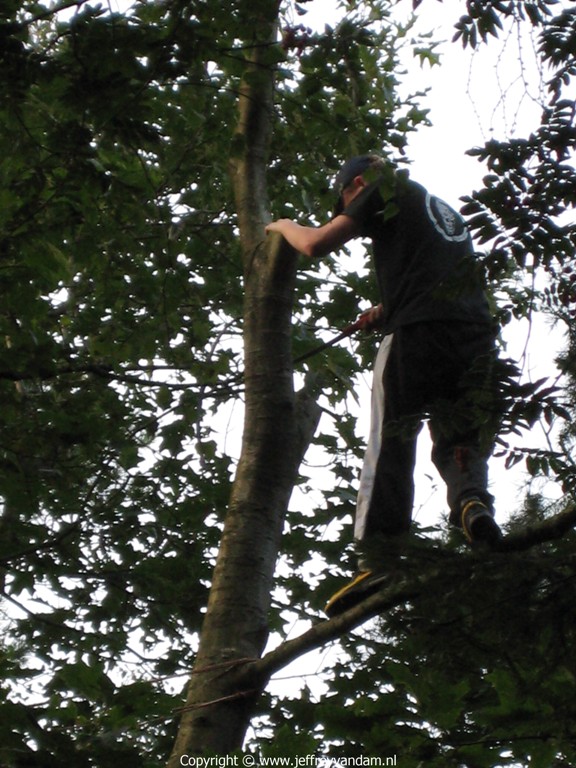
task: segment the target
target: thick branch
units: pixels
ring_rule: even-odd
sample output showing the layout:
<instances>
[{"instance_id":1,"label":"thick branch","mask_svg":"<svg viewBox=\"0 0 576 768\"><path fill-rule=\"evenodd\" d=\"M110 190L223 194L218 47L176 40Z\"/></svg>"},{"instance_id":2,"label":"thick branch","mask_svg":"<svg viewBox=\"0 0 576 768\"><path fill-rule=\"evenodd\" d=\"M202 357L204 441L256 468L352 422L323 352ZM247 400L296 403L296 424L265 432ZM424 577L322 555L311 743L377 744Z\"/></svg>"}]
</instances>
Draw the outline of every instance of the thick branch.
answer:
<instances>
[{"instance_id":1,"label":"thick branch","mask_svg":"<svg viewBox=\"0 0 576 768\"><path fill-rule=\"evenodd\" d=\"M247 680L262 679L266 681L275 673L296 659L333 641L377 615L404 604L420 593L422 585L421 579L414 581L403 581L387 587L341 615L329 620L321 621L299 636L284 643L258 660L246 665L244 672Z\"/></svg>"},{"instance_id":2,"label":"thick branch","mask_svg":"<svg viewBox=\"0 0 576 768\"><path fill-rule=\"evenodd\" d=\"M561 538L576 526L576 505L563 512L539 523L525 527L524 529L507 535L499 545L498 551L503 552L523 551L540 544Z\"/></svg>"},{"instance_id":3,"label":"thick branch","mask_svg":"<svg viewBox=\"0 0 576 768\"><path fill-rule=\"evenodd\" d=\"M435 568L419 576L406 577L399 581L395 579L393 584L384 586L378 593L365 600L360 604L333 619L319 622L298 637L284 643L258 660L247 665L244 672L250 679L257 678L268 680L273 674L304 654L317 649L359 626L375 616L404 604L419 595L424 585L438 575L439 569ZM486 554L498 557L499 553L519 552L560 538L576 526L576 506L536 525L531 526L522 531L507 536L502 540L497 552ZM484 567L484 559L479 551L455 556L463 558L462 577L466 569L472 569L479 563Z\"/></svg>"}]
</instances>

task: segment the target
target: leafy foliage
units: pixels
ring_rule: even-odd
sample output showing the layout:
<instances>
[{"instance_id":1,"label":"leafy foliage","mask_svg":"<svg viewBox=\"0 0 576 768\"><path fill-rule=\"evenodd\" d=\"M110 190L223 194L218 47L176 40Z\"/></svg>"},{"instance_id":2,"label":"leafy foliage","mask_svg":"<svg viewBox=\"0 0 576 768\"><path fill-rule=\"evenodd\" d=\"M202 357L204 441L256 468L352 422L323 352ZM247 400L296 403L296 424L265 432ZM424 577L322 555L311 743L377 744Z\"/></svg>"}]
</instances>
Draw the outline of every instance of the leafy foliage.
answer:
<instances>
[{"instance_id":1,"label":"leafy foliage","mask_svg":"<svg viewBox=\"0 0 576 768\"><path fill-rule=\"evenodd\" d=\"M247 21L258 9L239 3L225 11L211 3L137 3L120 13L82 2L45 3L5 2L1 26L0 291L0 386L2 390L0 492L3 502L0 554L7 620L7 661L4 678L2 761L10 765L28 760L84 765L131 764L157 764L170 746L179 691L192 660L235 459L218 436L224 404L241 398L242 275L228 172L239 83L248 51ZM270 178L274 199L300 211L306 189L311 213L324 216L328 198L312 203L313 194L358 136L358 150L373 145L387 131L401 148L404 135L426 118L409 98L405 104L396 94L394 30L382 24L387 13L375 3L369 14L354 6L342 24L310 39L295 58L291 46L270 45L264 64L278 69L279 99ZM322 316L332 325L356 314L354 288L363 296L362 282L347 286L336 270L326 294L314 274L303 274L296 301L314 312L297 310L304 346L316 343L311 328ZM326 388L335 404L349 388L350 355L344 353ZM309 157L319 130L324 133L322 145ZM405 109L401 129L392 115ZM260 12L270 14L271 3L259 2ZM367 124L361 139L356 126Z\"/></svg>"},{"instance_id":2,"label":"leafy foliage","mask_svg":"<svg viewBox=\"0 0 576 768\"><path fill-rule=\"evenodd\" d=\"M242 272L228 164L239 150L233 134L239 84L251 46L250 24L255 14L275 18L275 3L152 2L137 2L120 13L78 0L55 3L6 0L0 16L0 385L3 406L0 418L0 561L6 632L0 660L0 761L1 765L157 766L171 749L184 680L192 665L237 452L219 433L242 405ZM405 765L569 764L574 762L571 694L574 670L571 616L573 560L567 546L555 546L528 559L462 566L460 553L446 544L446 554L431 550L426 587L415 602L394 610L374 637L344 641L348 657L330 670L321 705L311 693L273 705L271 744L261 735L257 746L266 756L313 749L324 738L331 756L398 753ZM280 7L278 41L267 48L262 64L276 72L277 88L268 180L273 215L324 220L333 202L325 180L347 155L383 147L401 161L407 135L428 121L418 94L405 93L399 74L398 45L407 44L411 30L393 24L388 3L351 1L340 21L318 33L293 20L305 17L305 5ZM572 327L575 232L564 212L574 206L574 103L566 96L574 77L574 12L548 2L468 2L456 34L467 45L490 39L510 15L540 30L540 55L550 71L549 96L540 125L527 137L472 150L488 169L484 188L468 196L465 209L479 242L491 245L484 264L498 295L502 321L542 308ZM330 456L331 470L319 508L295 511L290 517L270 626L283 633L287 603L301 605L302 616L317 615L304 577L317 551L337 576L349 566L341 542L318 533L350 519L360 445L347 404L356 374L373 354L374 340L366 340L354 358L346 348L307 360L304 370L319 377L327 419L315 444ZM306 352L375 297L364 267L341 258L299 273L294 302L294 354ZM544 420L566 419L559 446L528 457L531 470L558 478L565 493L573 493L573 349L561 368L569 380L567 403L545 382L518 388L512 375L504 392L511 430ZM525 278L541 270L548 278L543 293L529 293ZM509 611L511 581L526 611L520 617ZM433 45L415 40L416 56L436 62ZM506 446L511 462L527 453ZM325 579L315 600L333 586Z\"/></svg>"},{"instance_id":3,"label":"leafy foliage","mask_svg":"<svg viewBox=\"0 0 576 768\"><path fill-rule=\"evenodd\" d=\"M421 584L414 597L387 611L378 626L342 639L344 650L323 677L328 693L318 698L305 692L299 701L277 703L272 719L277 726L315 735L317 753L332 758L397 755L399 764L410 766L568 766L574 764L574 736L569 720L556 713L570 710L576 668L566 631L572 616L574 573L572 534L560 544L546 545L530 554L467 558L456 540L442 540L436 548L429 538L441 532L429 530L424 544L415 532L399 564L381 556L399 585ZM510 523L510 532L538 525L564 510L574 510L573 411L573 280L575 235L574 220L574 103L570 96L574 77L574 10L569 7L552 14L554 3L467 3L468 15L458 22L456 38L472 46L497 35L509 20L538 28L541 61L548 71L548 102L543 104L541 122L527 137L492 141L469 152L488 166L483 188L464 199L464 209L479 246L483 246L487 278L498 301L498 318L503 325L539 312L559 320L566 329L570 347L549 379L519 383L515 363L501 360L501 392L505 416L499 447L509 467L522 460L532 476L557 483L563 495L557 503L531 495ZM549 448L528 448L521 436L536 423L542 423L550 439ZM335 588L336 580L328 579L315 594L319 602Z\"/></svg>"}]
</instances>

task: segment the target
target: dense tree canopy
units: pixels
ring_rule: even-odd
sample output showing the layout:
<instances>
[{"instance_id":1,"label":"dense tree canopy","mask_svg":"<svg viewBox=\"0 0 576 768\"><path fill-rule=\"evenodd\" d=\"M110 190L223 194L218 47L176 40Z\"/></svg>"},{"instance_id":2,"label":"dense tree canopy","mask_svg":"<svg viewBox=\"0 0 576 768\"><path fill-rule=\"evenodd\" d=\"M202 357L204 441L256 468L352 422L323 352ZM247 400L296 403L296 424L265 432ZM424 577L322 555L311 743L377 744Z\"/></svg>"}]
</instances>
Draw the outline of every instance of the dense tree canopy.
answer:
<instances>
[{"instance_id":1,"label":"dense tree canopy","mask_svg":"<svg viewBox=\"0 0 576 768\"><path fill-rule=\"evenodd\" d=\"M322 603L352 564L349 529L361 447L350 406L356 374L371 362L374 339L309 358L294 369L291 363L377 298L365 265L341 255L310 266L262 229L272 215L323 221L333 205L327 180L346 156L379 148L403 164L407 136L427 123L425 94L411 94L400 73L399 47L410 45L423 61L436 62L435 46L398 23L387 0L342 3L330 24L320 31L307 27L307 2L174 0L127 3L119 9L80 0L5 0L0 15L0 291L0 391L0 532L4 632L0 660L0 766L179 766L182 755L243 750L258 755L393 756L404 766L568 766L576 763L574 624L575 418L575 129L576 14L570 3L467 0L454 5L455 45L487 45L510 23L533 30L548 88L540 122L522 136L496 138L471 151L487 169L482 189L461 191L501 325L538 313L554 318L567 331L566 353L546 381L518 381L513 364L502 362L505 415L499 448L509 465L523 461L534 476L547 476L564 494L559 502L529 495L518 503L503 553L469 554L456 535L416 529L399 560L398 579L352 614L322 622ZM268 679L304 652L340 642L338 661L323 668L315 685L286 697L267 691ZM311 454L330 464L323 494L302 458L311 444ZM550 445L527 449L522 438L538 420L549 426ZM242 448L221 433L245 414ZM297 618L308 623L301 636L284 639Z\"/></svg>"}]
</instances>

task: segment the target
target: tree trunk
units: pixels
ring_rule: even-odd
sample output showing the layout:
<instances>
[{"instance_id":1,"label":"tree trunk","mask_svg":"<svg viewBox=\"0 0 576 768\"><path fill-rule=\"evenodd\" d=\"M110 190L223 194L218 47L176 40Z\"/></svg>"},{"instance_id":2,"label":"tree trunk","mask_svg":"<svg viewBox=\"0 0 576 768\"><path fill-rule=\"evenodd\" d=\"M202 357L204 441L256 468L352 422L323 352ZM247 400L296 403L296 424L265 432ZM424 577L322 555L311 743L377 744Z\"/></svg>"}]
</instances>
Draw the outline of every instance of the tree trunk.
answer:
<instances>
[{"instance_id":1,"label":"tree trunk","mask_svg":"<svg viewBox=\"0 0 576 768\"><path fill-rule=\"evenodd\" d=\"M267 239L263 228L270 218L266 188L267 147L271 128L274 72L259 60L266 45L275 39L275 24L270 22L246 69L239 100L239 117L234 144L244 147L241 154L234 159L231 168L236 201L244 265L245 297L244 309L245 415L242 449L225 523L196 662L169 768L180 766L181 755L226 754L242 746L255 700L268 680L254 677L247 685L241 666L260 657L268 639L267 617L284 518L302 458L317 424L320 410L306 392L296 397L293 387L291 344L291 312L296 269L296 255L283 239L275 235Z\"/></svg>"}]
</instances>

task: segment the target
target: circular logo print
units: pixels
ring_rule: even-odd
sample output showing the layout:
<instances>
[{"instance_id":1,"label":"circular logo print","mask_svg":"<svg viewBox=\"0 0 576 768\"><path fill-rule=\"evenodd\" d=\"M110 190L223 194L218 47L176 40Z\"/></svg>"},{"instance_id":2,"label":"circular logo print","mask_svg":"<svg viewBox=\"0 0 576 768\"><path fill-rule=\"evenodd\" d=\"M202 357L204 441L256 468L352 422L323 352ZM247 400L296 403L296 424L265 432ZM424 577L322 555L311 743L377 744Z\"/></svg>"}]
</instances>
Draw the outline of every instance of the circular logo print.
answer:
<instances>
[{"instance_id":1,"label":"circular logo print","mask_svg":"<svg viewBox=\"0 0 576 768\"><path fill-rule=\"evenodd\" d=\"M426 206L431 221L435 228L446 240L459 242L467 239L468 235L464 222L458 214L449 206L441 200L428 194L426 198Z\"/></svg>"}]
</instances>

